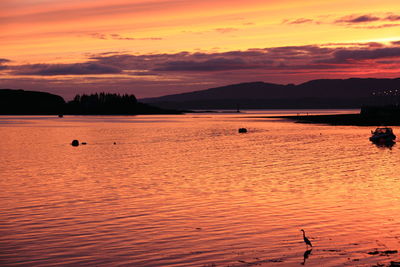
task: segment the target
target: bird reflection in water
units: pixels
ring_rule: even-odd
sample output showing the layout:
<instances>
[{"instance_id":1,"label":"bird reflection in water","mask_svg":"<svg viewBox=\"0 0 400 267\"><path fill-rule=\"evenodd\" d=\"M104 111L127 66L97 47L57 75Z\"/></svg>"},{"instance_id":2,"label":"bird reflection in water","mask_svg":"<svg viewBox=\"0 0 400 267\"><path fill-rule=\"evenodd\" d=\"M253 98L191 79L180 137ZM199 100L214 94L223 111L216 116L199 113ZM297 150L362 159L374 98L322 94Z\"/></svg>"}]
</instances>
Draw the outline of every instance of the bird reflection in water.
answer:
<instances>
[{"instance_id":1,"label":"bird reflection in water","mask_svg":"<svg viewBox=\"0 0 400 267\"><path fill-rule=\"evenodd\" d=\"M301 265L305 265L306 261L309 257L310 253L311 255L312 249L309 249L305 251L303 257L303 263L302 261Z\"/></svg>"}]
</instances>

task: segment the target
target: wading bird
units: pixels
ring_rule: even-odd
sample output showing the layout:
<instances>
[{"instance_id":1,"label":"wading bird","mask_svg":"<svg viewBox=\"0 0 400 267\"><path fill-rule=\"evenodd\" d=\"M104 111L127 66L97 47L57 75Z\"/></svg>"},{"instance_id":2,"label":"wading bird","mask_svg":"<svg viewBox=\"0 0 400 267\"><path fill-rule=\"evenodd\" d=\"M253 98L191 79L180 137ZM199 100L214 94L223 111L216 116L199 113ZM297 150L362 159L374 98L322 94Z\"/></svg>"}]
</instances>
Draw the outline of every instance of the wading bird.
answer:
<instances>
[{"instance_id":1,"label":"wading bird","mask_svg":"<svg viewBox=\"0 0 400 267\"><path fill-rule=\"evenodd\" d=\"M299 230L303 232L303 236L304 242L306 243L307 247L308 245L312 247L312 245L310 241L305 235L305 231L303 229Z\"/></svg>"}]
</instances>

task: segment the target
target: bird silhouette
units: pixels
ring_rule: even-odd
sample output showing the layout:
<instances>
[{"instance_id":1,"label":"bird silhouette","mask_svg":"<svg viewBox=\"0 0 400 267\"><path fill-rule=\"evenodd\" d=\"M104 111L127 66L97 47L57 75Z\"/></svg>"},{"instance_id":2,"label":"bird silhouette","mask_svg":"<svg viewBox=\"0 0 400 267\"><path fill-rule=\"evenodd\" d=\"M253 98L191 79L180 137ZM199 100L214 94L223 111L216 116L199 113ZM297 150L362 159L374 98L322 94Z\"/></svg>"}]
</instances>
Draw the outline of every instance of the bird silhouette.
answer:
<instances>
[{"instance_id":1,"label":"bird silhouette","mask_svg":"<svg viewBox=\"0 0 400 267\"><path fill-rule=\"evenodd\" d=\"M299 230L303 232L303 239L307 246L311 246L312 248L312 245L310 241L305 235L305 231L303 229Z\"/></svg>"}]
</instances>

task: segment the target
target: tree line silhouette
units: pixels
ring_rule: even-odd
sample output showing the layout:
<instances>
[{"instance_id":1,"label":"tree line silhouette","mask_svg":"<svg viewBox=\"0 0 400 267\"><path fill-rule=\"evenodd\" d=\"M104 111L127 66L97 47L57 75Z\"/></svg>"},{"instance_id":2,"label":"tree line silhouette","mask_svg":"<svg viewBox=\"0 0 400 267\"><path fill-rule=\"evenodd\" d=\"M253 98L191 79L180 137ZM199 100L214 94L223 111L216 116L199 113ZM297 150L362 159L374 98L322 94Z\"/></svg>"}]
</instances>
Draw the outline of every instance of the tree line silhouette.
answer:
<instances>
[{"instance_id":1,"label":"tree line silhouette","mask_svg":"<svg viewBox=\"0 0 400 267\"><path fill-rule=\"evenodd\" d=\"M87 95L86 94L80 95L76 95L73 100L67 103L67 108L69 113L84 114L136 114L138 111L138 103L136 97L133 95L123 94L125 95L106 93L98 93Z\"/></svg>"},{"instance_id":2,"label":"tree line silhouette","mask_svg":"<svg viewBox=\"0 0 400 267\"><path fill-rule=\"evenodd\" d=\"M66 103L66 107L65 114L88 115L125 115L148 114L159 114L182 113L175 110L169 110L163 109L146 104L138 102L135 95L110 93L106 93L102 92L102 93L76 95L73 100Z\"/></svg>"}]
</instances>

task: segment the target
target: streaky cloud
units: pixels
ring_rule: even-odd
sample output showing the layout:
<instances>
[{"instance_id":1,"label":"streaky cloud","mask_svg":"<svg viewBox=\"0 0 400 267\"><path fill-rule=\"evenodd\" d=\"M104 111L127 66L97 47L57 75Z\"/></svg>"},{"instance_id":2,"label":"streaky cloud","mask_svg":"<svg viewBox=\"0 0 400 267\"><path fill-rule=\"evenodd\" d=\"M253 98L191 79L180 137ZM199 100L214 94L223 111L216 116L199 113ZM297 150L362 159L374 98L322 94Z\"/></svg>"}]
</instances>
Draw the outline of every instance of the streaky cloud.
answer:
<instances>
[{"instance_id":1,"label":"streaky cloud","mask_svg":"<svg viewBox=\"0 0 400 267\"><path fill-rule=\"evenodd\" d=\"M393 21L400 21L400 15L395 15L393 14L388 16L387 15L386 20Z\"/></svg>"},{"instance_id":2,"label":"streaky cloud","mask_svg":"<svg viewBox=\"0 0 400 267\"><path fill-rule=\"evenodd\" d=\"M163 38L157 37L144 37L140 38L128 37L124 37L118 34L110 34L111 39L118 40L130 40L134 41L139 40L163 40Z\"/></svg>"},{"instance_id":3,"label":"streaky cloud","mask_svg":"<svg viewBox=\"0 0 400 267\"><path fill-rule=\"evenodd\" d=\"M340 19L336 20L337 23L350 23L348 24L357 23L361 23L372 22L382 20L379 17L370 15L361 15L359 16L351 15L349 16L343 17Z\"/></svg>"},{"instance_id":4,"label":"streaky cloud","mask_svg":"<svg viewBox=\"0 0 400 267\"><path fill-rule=\"evenodd\" d=\"M240 30L236 28L216 28L215 31L219 33L225 34L226 33L230 33L232 32Z\"/></svg>"},{"instance_id":5,"label":"streaky cloud","mask_svg":"<svg viewBox=\"0 0 400 267\"><path fill-rule=\"evenodd\" d=\"M61 7L42 11L38 9L28 12L20 14L0 14L0 23L9 24L15 23L46 22L52 22L78 20L84 18L98 18L113 14L123 15L126 14L136 14L150 12L164 8L169 8L184 5L184 1L175 0L173 1L162 1L143 1L139 2L135 1L131 2L121 3L117 1L108 3L105 5L101 3L97 4L96 1L92 1L92 4L88 5L74 5Z\"/></svg>"},{"instance_id":6,"label":"streaky cloud","mask_svg":"<svg viewBox=\"0 0 400 267\"><path fill-rule=\"evenodd\" d=\"M333 52L333 57L328 59L316 61L316 63L325 63L344 64L355 63L358 61L371 60L385 58L389 58L400 57L400 47L385 47L387 48L369 49L371 50L365 49L340 49Z\"/></svg>"},{"instance_id":7,"label":"streaky cloud","mask_svg":"<svg viewBox=\"0 0 400 267\"><path fill-rule=\"evenodd\" d=\"M335 20L333 24L344 25L349 26L357 28L374 29L378 29L383 28L400 26L400 24L392 23L384 23L385 22L391 22L400 21L400 16L392 13L385 13L387 14L383 16L381 15L363 14L365 15L351 15L345 16ZM385 24L382 24L374 25L371 23L376 23L378 22L383 23Z\"/></svg>"},{"instance_id":8,"label":"streaky cloud","mask_svg":"<svg viewBox=\"0 0 400 267\"><path fill-rule=\"evenodd\" d=\"M81 75L104 74L117 74L123 71L119 68L112 66L101 64L94 62L87 62L85 63L59 64L36 64L15 66L13 69L13 74L18 75L32 75L45 76L68 75Z\"/></svg>"},{"instance_id":9,"label":"streaky cloud","mask_svg":"<svg viewBox=\"0 0 400 267\"><path fill-rule=\"evenodd\" d=\"M158 67L153 70L158 71L211 71L240 70L247 69L260 68L259 65L250 64L242 59L238 58L231 59L223 58L217 58L204 61L169 61L162 64Z\"/></svg>"},{"instance_id":10,"label":"streaky cloud","mask_svg":"<svg viewBox=\"0 0 400 267\"><path fill-rule=\"evenodd\" d=\"M157 37L142 37L138 38L132 37L124 37L119 34L111 34L93 33L88 34L88 35L95 39L108 40L121 40L134 41L153 40L160 41L158 40L163 40L163 38Z\"/></svg>"},{"instance_id":11,"label":"streaky cloud","mask_svg":"<svg viewBox=\"0 0 400 267\"><path fill-rule=\"evenodd\" d=\"M291 46L247 49L243 51L237 50L222 52L198 52L192 53L185 51L176 53L134 54L119 52L105 52L90 56L87 62L66 64L37 64L10 66L7 72L12 75L45 76L79 75L85 77L89 75L116 74L115 76L150 79L155 76L159 79L164 79L180 77L179 79L192 79L191 74L211 75L209 76L232 73L244 76L265 72L278 74L288 70L296 72L300 75L307 70L339 70L346 71L350 68L367 68L376 69L384 63L376 62L381 59L393 61L400 58L400 40L388 45L376 42L358 43L332 43L317 45ZM368 60L368 64L364 64Z\"/></svg>"},{"instance_id":12,"label":"streaky cloud","mask_svg":"<svg viewBox=\"0 0 400 267\"><path fill-rule=\"evenodd\" d=\"M11 62L11 60L4 58L0 58L0 70L4 70L10 68L6 65L2 65L5 63Z\"/></svg>"},{"instance_id":13,"label":"streaky cloud","mask_svg":"<svg viewBox=\"0 0 400 267\"><path fill-rule=\"evenodd\" d=\"M352 42L350 43L327 43L322 45L325 46L341 46L343 47L350 46L354 48L357 47L366 47L373 48L384 47L384 44L377 42L367 42L363 43L359 42Z\"/></svg>"},{"instance_id":14,"label":"streaky cloud","mask_svg":"<svg viewBox=\"0 0 400 267\"><path fill-rule=\"evenodd\" d=\"M287 19L282 22L282 24L303 24L310 23L314 22L314 20L306 18L297 18L299 19L295 19L291 20Z\"/></svg>"},{"instance_id":15,"label":"streaky cloud","mask_svg":"<svg viewBox=\"0 0 400 267\"><path fill-rule=\"evenodd\" d=\"M364 29L378 29L383 28L400 26L400 24L392 23L388 23L375 25L371 25L372 23L376 23L393 22L400 21L400 16L392 13L386 13L385 15L361 14L353 14L345 16L340 17L330 21L316 20L309 18L286 19L281 22L281 24L293 25L300 24L307 24L311 23L318 24L330 24L343 26L347 26L355 28Z\"/></svg>"},{"instance_id":16,"label":"streaky cloud","mask_svg":"<svg viewBox=\"0 0 400 267\"><path fill-rule=\"evenodd\" d=\"M4 58L0 58L0 64L11 62L11 60Z\"/></svg>"},{"instance_id":17,"label":"streaky cloud","mask_svg":"<svg viewBox=\"0 0 400 267\"><path fill-rule=\"evenodd\" d=\"M379 29L383 28L396 27L400 26L400 24L383 24L381 25L372 25L361 27L355 27L357 28L372 29Z\"/></svg>"}]
</instances>

